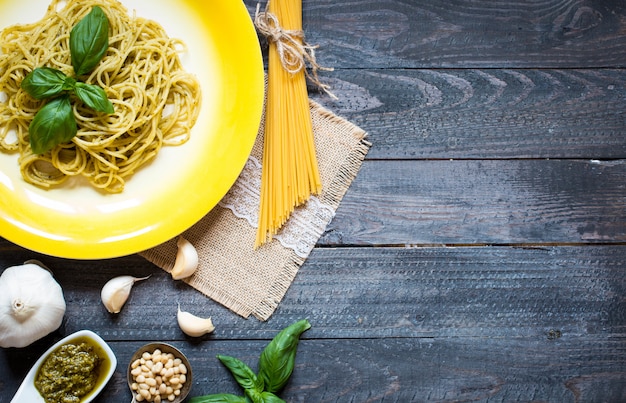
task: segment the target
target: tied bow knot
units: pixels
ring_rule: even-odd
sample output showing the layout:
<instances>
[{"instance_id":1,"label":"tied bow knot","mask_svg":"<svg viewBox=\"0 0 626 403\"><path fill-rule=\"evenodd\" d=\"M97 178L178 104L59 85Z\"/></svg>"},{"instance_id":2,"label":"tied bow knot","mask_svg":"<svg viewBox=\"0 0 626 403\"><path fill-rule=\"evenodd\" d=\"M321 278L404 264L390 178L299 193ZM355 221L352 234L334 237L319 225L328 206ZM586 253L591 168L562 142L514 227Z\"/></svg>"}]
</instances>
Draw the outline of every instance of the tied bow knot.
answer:
<instances>
[{"instance_id":1,"label":"tied bow knot","mask_svg":"<svg viewBox=\"0 0 626 403\"><path fill-rule=\"evenodd\" d=\"M320 66L316 60L315 51L319 46L313 46L306 43L305 38L304 31L300 30L289 30L285 29L281 26L277 17L273 14L267 11L260 12L260 4L257 4L254 23L258 31L271 42L274 43L283 67L288 73L295 74L304 70L306 77L335 100L337 97L329 91L330 86L321 82L318 75L318 70L329 71L333 71L333 69ZM306 62L311 66L311 73L306 69Z\"/></svg>"}]
</instances>

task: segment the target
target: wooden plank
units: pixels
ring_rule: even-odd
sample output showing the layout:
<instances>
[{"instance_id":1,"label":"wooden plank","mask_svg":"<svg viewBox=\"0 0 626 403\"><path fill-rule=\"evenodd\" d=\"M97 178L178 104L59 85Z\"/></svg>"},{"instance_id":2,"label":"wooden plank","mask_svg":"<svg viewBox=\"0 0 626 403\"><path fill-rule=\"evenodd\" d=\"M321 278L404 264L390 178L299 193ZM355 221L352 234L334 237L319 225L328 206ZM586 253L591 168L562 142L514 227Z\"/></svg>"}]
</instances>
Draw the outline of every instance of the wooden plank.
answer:
<instances>
[{"instance_id":1,"label":"wooden plank","mask_svg":"<svg viewBox=\"0 0 626 403\"><path fill-rule=\"evenodd\" d=\"M93 262L46 258L66 292L69 310L62 331L67 333L85 327L96 331L110 342L121 363L108 389L107 401L127 401L130 397L125 386L125 366L134 350L150 340L169 340L190 355L196 376L193 393L241 392L215 357L217 353L236 356L255 368L259 352L281 327L307 316L314 326L305 334L299 348L296 372L282 396L289 401L376 401L475 400L504 401L622 401L626 388L625 313L623 297L626 292L626 246L589 246L581 247L508 248L338 248L316 249L297 277L275 316L268 323L239 319L217 307L135 255L127 258ZM39 352L61 335L56 334L28 349L5 349L0 357L0 401L8 401ZM99 284L109 276L129 273L139 275L152 273L153 277L135 288L128 303L120 315L108 315L99 305ZM215 335L192 341L182 336L164 308L177 303L212 312L217 328ZM16 260L33 254L2 241L2 251L14 250Z\"/></svg>"},{"instance_id":2,"label":"wooden plank","mask_svg":"<svg viewBox=\"0 0 626 403\"><path fill-rule=\"evenodd\" d=\"M295 370L287 386L279 395L289 402L384 402L457 401L488 401L492 402L533 401L584 402L595 401L617 402L626 399L623 343L615 340L578 340L571 342L560 340L540 340L513 338L496 339L474 338L450 338L441 340L415 339L303 340L299 345ZM191 396L198 396L211 393L230 393L242 395L242 390L237 386L228 372L215 357L216 353L238 357L256 370L258 356L267 343L258 341L216 341L199 345L173 343L191 357L194 379ZM116 374L107 386L107 402L125 402L131 399L125 380L125 367L134 349L139 348L141 343L110 343L120 362ZM15 359L2 366L3 380L0 384L0 393L8 403L20 379L14 372L21 372L23 364L13 350L6 354Z\"/></svg>"},{"instance_id":3,"label":"wooden plank","mask_svg":"<svg viewBox=\"0 0 626 403\"><path fill-rule=\"evenodd\" d=\"M626 58L626 42L623 37L626 26L626 8L621 0L593 2L549 0L538 2L501 1L495 2L488 0L445 2L435 2L427 0L366 0L358 2L358 8L352 0L320 0L313 2L304 2L304 28L309 43L321 45L316 54L322 65L345 68L435 68L480 67L484 68L537 67L561 68L600 67L624 67ZM252 15L258 2L245 0Z\"/></svg>"},{"instance_id":4,"label":"wooden plank","mask_svg":"<svg viewBox=\"0 0 626 403\"><path fill-rule=\"evenodd\" d=\"M430 161L366 161L318 244L328 246L352 245L515 244L556 243L574 244L585 243L613 243L626 241L626 189L624 185L626 166L623 160L610 162L574 160L434 160Z\"/></svg>"},{"instance_id":5,"label":"wooden plank","mask_svg":"<svg viewBox=\"0 0 626 403\"><path fill-rule=\"evenodd\" d=\"M624 134L626 127L626 77L622 70L499 70L470 69L454 70L359 70L341 70L321 75L340 99L336 101L311 89L310 93L313 99L367 131L373 146L367 157L371 159L459 158L584 158L604 159L626 158L626 142Z\"/></svg>"},{"instance_id":6,"label":"wooden plank","mask_svg":"<svg viewBox=\"0 0 626 403\"><path fill-rule=\"evenodd\" d=\"M436 160L432 161L366 161L320 241L319 245L331 246L350 245L519 244L552 243L576 244L581 243L613 243L626 241L626 189L622 181L626 174L626 165L623 160L610 162L571 160L499 160L485 161L463 160Z\"/></svg>"},{"instance_id":7,"label":"wooden plank","mask_svg":"<svg viewBox=\"0 0 626 403\"><path fill-rule=\"evenodd\" d=\"M626 191L623 179L626 175L626 165L623 160L605 162L589 160L435 160L431 161L366 161L343 200L333 220L320 240L319 245L501 244L625 242L626 238Z\"/></svg>"},{"instance_id":8,"label":"wooden plank","mask_svg":"<svg viewBox=\"0 0 626 403\"><path fill-rule=\"evenodd\" d=\"M553 330L572 338L622 337L626 331L625 308L622 296L626 294L626 246L588 246L581 247L553 247L519 248L514 247L330 248L316 249L300 271L273 318L266 322L241 319L181 282L172 281L168 274L136 255L125 258L94 262L45 258L16 247L16 261L1 261L2 269L26 258L38 257L51 268L66 294L67 307L66 320L60 332L68 333L84 328L95 330L110 341L191 340L182 333L176 323L177 305L198 315L213 317L216 331L201 340L270 340L283 326L308 317L314 324L307 337L317 339L407 337L433 338L452 337L504 338L517 337L545 340ZM122 312L116 315L108 314L100 302L100 287L111 277L124 274L139 276L152 275L149 280L136 284Z\"/></svg>"}]
</instances>

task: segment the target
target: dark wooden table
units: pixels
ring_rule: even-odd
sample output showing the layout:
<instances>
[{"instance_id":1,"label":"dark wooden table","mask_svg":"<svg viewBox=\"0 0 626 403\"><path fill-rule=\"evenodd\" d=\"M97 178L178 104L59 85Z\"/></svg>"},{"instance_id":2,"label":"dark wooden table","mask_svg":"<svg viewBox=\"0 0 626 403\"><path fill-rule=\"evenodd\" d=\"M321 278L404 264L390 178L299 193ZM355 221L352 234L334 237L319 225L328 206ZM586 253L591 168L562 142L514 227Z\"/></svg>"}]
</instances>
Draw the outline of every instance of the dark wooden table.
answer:
<instances>
[{"instance_id":1,"label":"dark wooden table","mask_svg":"<svg viewBox=\"0 0 626 403\"><path fill-rule=\"evenodd\" d=\"M400 402L441 401L626 402L626 56L626 3L621 0L470 1L400 0L304 0L304 24L309 42L319 44L318 61L336 70L322 75L339 98L337 102L312 90L312 98L368 131L373 148L334 218L272 318L267 323L239 317L190 288L172 281L167 274L137 255L101 261L64 260L40 255L0 240L0 267L4 268L37 257L53 269L66 294L67 312L62 328L26 349L0 349L0 402L9 402L26 372L45 348L66 334L84 328L94 330L110 343L121 363L99 402L130 402L124 368L134 350L148 341L168 341L187 352L195 371L192 395L241 391L215 355L235 355L255 368L259 352L282 327L305 317L313 324L300 343L294 375L280 396L291 402ZM151 281L137 284L124 310L117 316L106 314L98 291L107 279L121 274L152 275ZM177 327L171 301L195 307L213 317L216 332L199 340L187 338ZM244 0L252 15L257 2Z\"/></svg>"}]
</instances>

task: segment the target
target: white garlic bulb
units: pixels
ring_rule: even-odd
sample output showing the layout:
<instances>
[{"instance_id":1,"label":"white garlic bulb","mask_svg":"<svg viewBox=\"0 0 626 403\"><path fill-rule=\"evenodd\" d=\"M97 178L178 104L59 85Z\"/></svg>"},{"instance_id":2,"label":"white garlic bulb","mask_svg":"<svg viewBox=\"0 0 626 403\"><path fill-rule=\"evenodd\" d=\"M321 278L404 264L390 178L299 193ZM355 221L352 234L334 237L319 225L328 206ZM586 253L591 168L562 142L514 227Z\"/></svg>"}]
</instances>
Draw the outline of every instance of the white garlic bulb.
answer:
<instances>
[{"instance_id":1,"label":"white garlic bulb","mask_svg":"<svg viewBox=\"0 0 626 403\"><path fill-rule=\"evenodd\" d=\"M39 265L28 261L25 265L9 267L0 276L0 347L14 347L21 348L29 345L59 328L62 322L66 307L62 289L52 276L50 272Z\"/></svg>"},{"instance_id":2,"label":"white garlic bulb","mask_svg":"<svg viewBox=\"0 0 626 403\"><path fill-rule=\"evenodd\" d=\"M149 278L150 276L139 278L127 275L122 276L118 276L111 279L105 284L101 290L101 299L108 312L113 313L119 313L129 296L134 283Z\"/></svg>"},{"instance_id":3,"label":"white garlic bulb","mask_svg":"<svg viewBox=\"0 0 626 403\"><path fill-rule=\"evenodd\" d=\"M196 270L199 263L199 259L197 251L191 242L180 236L177 241L178 250L174 266L171 271L171 275L173 279L178 280L191 276Z\"/></svg>"},{"instance_id":4,"label":"white garlic bulb","mask_svg":"<svg viewBox=\"0 0 626 403\"><path fill-rule=\"evenodd\" d=\"M192 337L199 337L205 334L213 332L215 328L212 322L211 318L202 318L185 311L181 311L179 304L178 309L177 318L178 324L182 331L186 334Z\"/></svg>"}]
</instances>

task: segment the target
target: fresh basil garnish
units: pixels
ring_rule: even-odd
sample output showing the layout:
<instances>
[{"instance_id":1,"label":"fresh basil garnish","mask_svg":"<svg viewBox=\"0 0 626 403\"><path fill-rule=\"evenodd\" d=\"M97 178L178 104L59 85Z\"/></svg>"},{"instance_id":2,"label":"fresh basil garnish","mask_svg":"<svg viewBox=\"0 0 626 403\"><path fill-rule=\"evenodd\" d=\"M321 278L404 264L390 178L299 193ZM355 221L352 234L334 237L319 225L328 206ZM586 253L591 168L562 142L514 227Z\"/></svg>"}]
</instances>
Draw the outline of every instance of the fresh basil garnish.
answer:
<instances>
[{"instance_id":1,"label":"fresh basil garnish","mask_svg":"<svg viewBox=\"0 0 626 403\"><path fill-rule=\"evenodd\" d=\"M190 403L285 403L282 399L276 395L287 383L295 367L295 358L300 335L311 327L310 323L306 320L301 320L289 326L276 335L272 341L264 349L260 357L258 374L254 373L246 364L235 358L228 356L218 355L217 357L230 371L238 383L244 389L245 397L229 394L216 394L194 397L190 399Z\"/></svg>"},{"instance_id":2,"label":"fresh basil garnish","mask_svg":"<svg viewBox=\"0 0 626 403\"><path fill-rule=\"evenodd\" d=\"M264 383L265 390L270 392L275 393L282 389L289 379L292 373L294 367L296 352L300 335L305 331L311 327L307 320L297 322L281 331L267 346L263 351L260 357L259 364L259 377Z\"/></svg>"},{"instance_id":3,"label":"fresh basil garnish","mask_svg":"<svg viewBox=\"0 0 626 403\"><path fill-rule=\"evenodd\" d=\"M31 122L29 126L30 145L34 153L41 154L49 150L58 144L70 141L77 134L77 127L69 97L69 95L64 95L50 101L39 110Z\"/></svg>"},{"instance_id":4,"label":"fresh basil garnish","mask_svg":"<svg viewBox=\"0 0 626 403\"><path fill-rule=\"evenodd\" d=\"M244 363L238 359L230 356L218 355L217 357L230 371L239 385L245 389L253 389L261 392L263 389L263 384L259 380L253 370L251 369Z\"/></svg>"},{"instance_id":5,"label":"fresh basil garnish","mask_svg":"<svg viewBox=\"0 0 626 403\"><path fill-rule=\"evenodd\" d=\"M266 391L261 393L259 401L261 403L285 403L285 401L274 394Z\"/></svg>"},{"instance_id":6,"label":"fresh basil garnish","mask_svg":"<svg viewBox=\"0 0 626 403\"><path fill-rule=\"evenodd\" d=\"M110 114L115 111L103 88L96 85L84 83L66 75L59 70L48 67L37 67L22 80L21 88L34 98L40 100L44 100L55 97L38 111L29 127L29 135L31 148L36 155L44 153L61 143L69 142L77 134L77 126L72 109L69 95L74 94L86 105L95 111ZM70 53L75 74L80 75L90 72L101 60L108 48L108 40L109 22L105 14L99 6L94 6L87 16L78 22L73 28L70 34Z\"/></svg>"},{"instance_id":7,"label":"fresh basil garnish","mask_svg":"<svg viewBox=\"0 0 626 403\"><path fill-rule=\"evenodd\" d=\"M34 98L40 100L46 99L58 95L65 90L65 83L68 77L62 71L49 67L42 67L40 68L36 68L22 80L21 87L23 89Z\"/></svg>"},{"instance_id":8,"label":"fresh basil garnish","mask_svg":"<svg viewBox=\"0 0 626 403\"><path fill-rule=\"evenodd\" d=\"M80 82L76 82L74 92L80 100L81 99L87 106L96 111L111 114L115 111L105 92L102 88L96 85L93 85Z\"/></svg>"},{"instance_id":9,"label":"fresh basil garnish","mask_svg":"<svg viewBox=\"0 0 626 403\"><path fill-rule=\"evenodd\" d=\"M80 20L73 28L70 33L70 48L72 64L76 75L79 76L90 72L100 61L108 49L109 43L109 22L105 14L99 6L94 6L87 16Z\"/></svg>"}]
</instances>

